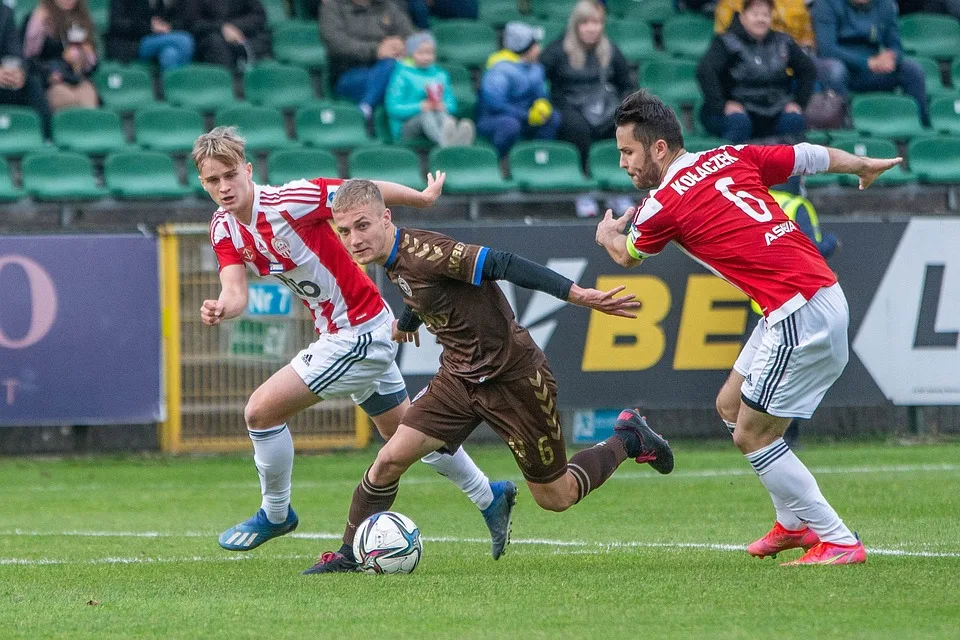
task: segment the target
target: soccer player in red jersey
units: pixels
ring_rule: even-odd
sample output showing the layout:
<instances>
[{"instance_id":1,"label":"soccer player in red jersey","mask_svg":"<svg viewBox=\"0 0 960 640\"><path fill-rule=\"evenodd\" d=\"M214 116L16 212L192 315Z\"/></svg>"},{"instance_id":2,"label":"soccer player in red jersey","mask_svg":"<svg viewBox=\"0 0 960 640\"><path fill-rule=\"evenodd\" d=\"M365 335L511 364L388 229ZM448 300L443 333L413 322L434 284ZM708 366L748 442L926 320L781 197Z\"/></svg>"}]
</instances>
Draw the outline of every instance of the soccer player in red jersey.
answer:
<instances>
[{"instance_id":1,"label":"soccer player in red jersey","mask_svg":"<svg viewBox=\"0 0 960 640\"><path fill-rule=\"evenodd\" d=\"M385 439L392 436L410 402L395 359L398 346L392 339L393 315L374 284L350 256L331 227L331 203L342 180L326 178L294 181L279 187L256 185L252 179L252 166L245 157L245 142L233 128L219 127L197 139L192 155L204 188L219 206L210 223L210 238L219 262L221 289L220 297L202 302L201 321L212 326L242 314L247 305L247 270L262 277L272 276L292 291L312 313L318 338L252 393L243 413L254 448L254 458L261 481L262 506L253 517L221 533L219 544L227 550L246 551L295 529L299 519L289 503L294 449L287 422L292 416L326 398L349 396L370 416ZM516 489L512 482L490 482L461 447L451 455L429 454L423 460L460 487L480 510L491 533L493 557L498 558L506 546ZM377 182L389 202L417 207L429 207L441 193L445 175L439 172L422 192L389 182Z\"/></svg>"},{"instance_id":2,"label":"soccer player in red jersey","mask_svg":"<svg viewBox=\"0 0 960 640\"><path fill-rule=\"evenodd\" d=\"M693 258L758 302L765 317L753 332L717 398L717 410L731 430L735 444L748 459L771 497L778 517L771 532L747 547L750 554L762 557L800 546L808 551L791 564L842 564L866 562L866 550L822 495L815 478L783 441L782 434L792 418L809 418L847 363L849 310L836 277L812 243L783 212L767 190L791 176L824 172L857 174L864 190L883 172L900 163L901 159L872 159L809 144L762 146L747 145L727 146L699 153L685 152L678 118L655 96L641 90L624 99L616 114L616 137L623 167L638 189L651 190L638 209L616 220L608 210L596 229L596 240L618 264L630 268L659 253L671 241Z\"/></svg>"}]
</instances>

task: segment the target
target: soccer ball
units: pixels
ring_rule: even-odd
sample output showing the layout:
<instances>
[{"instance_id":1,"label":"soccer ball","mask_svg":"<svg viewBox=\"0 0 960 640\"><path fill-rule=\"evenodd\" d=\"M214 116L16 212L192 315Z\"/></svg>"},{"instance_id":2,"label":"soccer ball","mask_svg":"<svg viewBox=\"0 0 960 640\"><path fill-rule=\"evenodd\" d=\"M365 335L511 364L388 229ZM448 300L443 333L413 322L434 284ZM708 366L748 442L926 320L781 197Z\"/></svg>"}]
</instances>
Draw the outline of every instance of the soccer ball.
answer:
<instances>
[{"instance_id":1,"label":"soccer ball","mask_svg":"<svg viewBox=\"0 0 960 640\"><path fill-rule=\"evenodd\" d=\"M354 555L362 571L369 573L412 573L418 564L422 553L422 539L418 528L410 519L401 514L393 512L381 512L370 517L360 524L355 535L353 546Z\"/></svg>"}]
</instances>

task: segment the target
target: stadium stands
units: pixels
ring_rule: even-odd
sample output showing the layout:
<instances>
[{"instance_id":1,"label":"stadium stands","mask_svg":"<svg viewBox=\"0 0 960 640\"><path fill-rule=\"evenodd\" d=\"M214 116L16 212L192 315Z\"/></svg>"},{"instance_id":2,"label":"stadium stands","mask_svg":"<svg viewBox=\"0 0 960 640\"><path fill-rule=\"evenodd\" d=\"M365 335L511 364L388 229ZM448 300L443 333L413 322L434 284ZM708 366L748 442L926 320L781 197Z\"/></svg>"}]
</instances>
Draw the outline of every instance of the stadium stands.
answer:
<instances>
[{"instance_id":1,"label":"stadium stands","mask_svg":"<svg viewBox=\"0 0 960 640\"><path fill-rule=\"evenodd\" d=\"M505 192L513 187L512 181L505 180L501 174L497 154L491 147L479 146L462 147L457 146L440 149L435 147L430 153L429 160L430 172L443 171L448 174L443 188L447 194L471 194L475 193L490 194Z\"/></svg>"},{"instance_id":2,"label":"stadium stands","mask_svg":"<svg viewBox=\"0 0 960 640\"><path fill-rule=\"evenodd\" d=\"M516 144L510 151L509 155L512 177L525 191L561 191L565 192L590 190L597 186L597 181L583 175L580 168L580 158L576 147L570 143L557 141L524 141Z\"/></svg>"},{"instance_id":3,"label":"stadium stands","mask_svg":"<svg viewBox=\"0 0 960 640\"><path fill-rule=\"evenodd\" d=\"M0 109L0 156L22 156L33 151L43 150L44 145L39 116L30 108L2 105Z\"/></svg>"}]
</instances>

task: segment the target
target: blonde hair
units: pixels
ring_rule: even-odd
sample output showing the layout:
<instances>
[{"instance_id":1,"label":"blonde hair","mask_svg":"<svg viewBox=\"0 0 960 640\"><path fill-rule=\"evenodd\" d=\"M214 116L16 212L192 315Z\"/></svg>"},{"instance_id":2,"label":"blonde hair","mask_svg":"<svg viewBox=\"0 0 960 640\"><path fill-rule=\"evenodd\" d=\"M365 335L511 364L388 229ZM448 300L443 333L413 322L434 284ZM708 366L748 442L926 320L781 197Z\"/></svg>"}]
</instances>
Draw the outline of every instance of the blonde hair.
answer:
<instances>
[{"instance_id":1,"label":"blonde hair","mask_svg":"<svg viewBox=\"0 0 960 640\"><path fill-rule=\"evenodd\" d=\"M245 151L246 140L239 135L235 126L219 126L209 132L198 137L193 147L192 158L199 172L203 162L212 158L228 166L236 166L246 162Z\"/></svg>"},{"instance_id":2,"label":"blonde hair","mask_svg":"<svg viewBox=\"0 0 960 640\"><path fill-rule=\"evenodd\" d=\"M363 179L352 179L344 182L338 187L331 205L331 210L335 213L352 209L362 205L373 205L379 213L386 208L380 189L372 181Z\"/></svg>"},{"instance_id":3,"label":"blonde hair","mask_svg":"<svg viewBox=\"0 0 960 640\"><path fill-rule=\"evenodd\" d=\"M563 41L563 50L567 54L571 67L578 70L583 68L586 62L586 49L577 34L577 26L589 19L594 18L604 22L604 12L595 0L580 0L575 6L568 20L568 24ZM602 69L608 67L612 58L612 46L604 31L595 47L595 53Z\"/></svg>"}]
</instances>

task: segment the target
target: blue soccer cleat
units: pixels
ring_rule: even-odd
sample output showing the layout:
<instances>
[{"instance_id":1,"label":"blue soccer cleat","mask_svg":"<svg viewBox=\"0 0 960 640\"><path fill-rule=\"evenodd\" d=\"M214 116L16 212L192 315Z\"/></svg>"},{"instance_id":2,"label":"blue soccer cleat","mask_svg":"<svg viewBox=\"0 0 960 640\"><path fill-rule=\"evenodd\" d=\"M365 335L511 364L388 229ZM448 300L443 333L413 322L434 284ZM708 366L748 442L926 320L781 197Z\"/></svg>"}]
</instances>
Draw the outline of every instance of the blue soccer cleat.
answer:
<instances>
[{"instance_id":1,"label":"blue soccer cleat","mask_svg":"<svg viewBox=\"0 0 960 640\"><path fill-rule=\"evenodd\" d=\"M278 524L271 523L262 508L251 518L223 532L218 539L219 545L226 550L237 551L250 551L271 539L294 531L298 525L298 516L290 506L286 521Z\"/></svg>"},{"instance_id":2,"label":"blue soccer cleat","mask_svg":"<svg viewBox=\"0 0 960 640\"><path fill-rule=\"evenodd\" d=\"M510 481L490 482L494 498L491 504L481 512L491 535L492 545L491 552L495 561L502 556L510 539L512 510L516 502L517 489L514 483Z\"/></svg>"}]
</instances>

